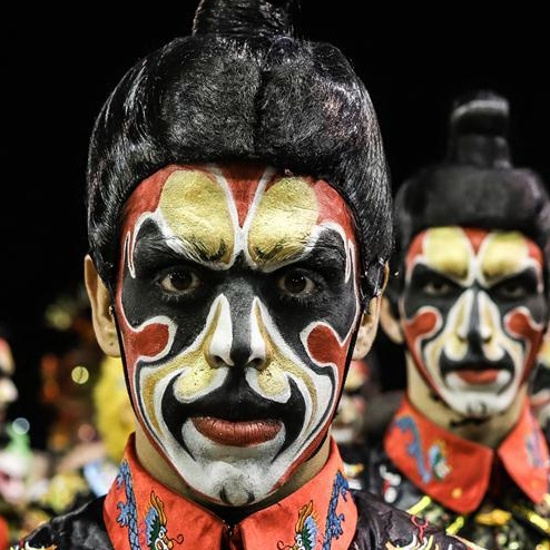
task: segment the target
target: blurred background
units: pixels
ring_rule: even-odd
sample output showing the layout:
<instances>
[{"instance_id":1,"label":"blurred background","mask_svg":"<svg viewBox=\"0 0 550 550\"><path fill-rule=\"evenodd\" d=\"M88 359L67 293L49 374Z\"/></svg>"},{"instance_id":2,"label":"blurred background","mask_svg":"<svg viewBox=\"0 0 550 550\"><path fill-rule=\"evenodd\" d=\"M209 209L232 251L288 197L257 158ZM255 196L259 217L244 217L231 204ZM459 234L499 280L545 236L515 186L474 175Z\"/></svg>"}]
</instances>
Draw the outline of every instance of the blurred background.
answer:
<instances>
[{"instance_id":1,"label":"blurred background","mask_svg":"<svg viewBox=\"0 0 550 550\"><path fill-rule=\"evenodd\" d=\"M89 388L97 374L98 353L89 322L86 299L81 288L83 258L87 250L84 195L87 142L96 113L125 70L148 51L190 30L195 3L187 0L174 7L163 4L115 10L94 4L63 9L47 4L34 9L20 3L11 16L4 17L0 39L1 81L0 158L2 167L0 197L0 324L7 328L17 367L15 376L20 398L9 408L9 417L27 422L33 448L46 448L52 423L59 421L61 408L70 427L72 416L89 414ZM410 4L405 9L394 3L377 4L342 2L329 4L303 0L300 18L304 36L331 41L346 53L366 84L378 113L394 186L426 163L439 160L445 149L448 113L453 96L476 87L490 88L508 97L511 105L511 139L515 164L533 167L550 182L548 130L550 122L546 17L522 4L513 11L475 7L464 4L446 4L437 9ZM385 388L399 385L402 374L389 346L379 344L386 354L378 373Z\"/></svg>"}]
</instances>

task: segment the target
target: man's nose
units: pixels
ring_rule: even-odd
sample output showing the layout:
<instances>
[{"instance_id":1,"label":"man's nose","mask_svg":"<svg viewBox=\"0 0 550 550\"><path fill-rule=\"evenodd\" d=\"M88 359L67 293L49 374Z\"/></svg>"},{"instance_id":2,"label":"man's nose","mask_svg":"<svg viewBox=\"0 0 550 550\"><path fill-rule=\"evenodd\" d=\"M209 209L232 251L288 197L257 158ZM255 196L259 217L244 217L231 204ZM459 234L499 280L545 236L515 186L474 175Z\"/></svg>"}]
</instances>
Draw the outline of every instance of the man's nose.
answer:
<instances>
[{"instance_id":1,"label":"man's nose","mask_svg":"<svg viewBox=\"0 0 550 550\"><path fill-rule=\"evenodd\" d=\"M460 340L467 343L472 346L480 346L489 342L493 336L492 324L488 322L488 318L486 314L488 297L483 291L471 289L464 293L463 298L463 313L462 320L458 327L457 334Z\"/></svg>"},{"instance_id":2,"label":"man's nose","mask_svg":"<svg viewBox=\"0 0 550 550\"><path fill-rule=\"evenodd\" d=\"M223 296L220 302L220 309L211 338L206 347L207 362L214 368L226 366L231 367L250 367L261 369L267 365L268 351L268 344L265 338L265 327L263 322L258 299L241 300L243 301L230 300Z\"/></svg>"}]
</instances>

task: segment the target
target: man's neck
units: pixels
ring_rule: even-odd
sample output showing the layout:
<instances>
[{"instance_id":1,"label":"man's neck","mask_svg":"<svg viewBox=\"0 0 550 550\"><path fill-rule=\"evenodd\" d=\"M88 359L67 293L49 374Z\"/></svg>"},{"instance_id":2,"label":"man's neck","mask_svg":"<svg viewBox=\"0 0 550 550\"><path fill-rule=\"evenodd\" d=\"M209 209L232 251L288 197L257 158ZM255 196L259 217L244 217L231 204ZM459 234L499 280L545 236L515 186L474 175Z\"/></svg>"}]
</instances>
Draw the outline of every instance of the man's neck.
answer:
<instances>
[{"instance_id":1,"label":"man's neck","mask_svg":"<svg viewBox=\"0 0 550 550\"><path fill-rule=\"evenodd\" d=\"M297 469L286 483L271 495L261 501L245 507L233 507L215 504L194 492L177 473L173 467L156 449L139 425L136 431L136 454L141 464L149 473L154 478L168 487L173 491L211 511L230 525L234 525L249 515L261 509L268 507L284 498L301 487L316 475L326 463L329 455L330 445L330 440L327 436L314 455Z\"/></svg>"}]
</instances>

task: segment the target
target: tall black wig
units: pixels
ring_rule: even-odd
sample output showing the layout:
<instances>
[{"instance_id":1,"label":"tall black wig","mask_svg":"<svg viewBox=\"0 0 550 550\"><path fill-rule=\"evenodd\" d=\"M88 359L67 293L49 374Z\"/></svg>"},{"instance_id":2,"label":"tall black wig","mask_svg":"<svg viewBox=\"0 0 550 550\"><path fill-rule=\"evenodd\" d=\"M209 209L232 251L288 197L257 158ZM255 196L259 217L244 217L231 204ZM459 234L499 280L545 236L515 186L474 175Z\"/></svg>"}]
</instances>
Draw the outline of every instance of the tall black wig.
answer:
<instances>
[{"instance_id":1,"label":"tall black wig","mask_svg":"<svg viewBox=\"0 0 550 550\"><path fill-rule=\"evenodd\" d=\"M297 38L292 21L292 0L203 0L197 8L191 35L174 40L148 55L127 72L105 103L96 121L90 145L87 175L88 187L87 203L90 252L102 279L112 286L118 249L119 224L124 203L138 184L165 165L233 161L261 162L296 174L307 175L328 181L346 200L354 216L357 235L360 241L364 292L368 298L379 284L380 266L388 259L392 249L391 192L379 126L367 90L349 62L338 49L328 43L316 43Z\"/></svg>"},{"instance_id":2,"label":"tall black wig","mask_svg":"<svg viewBox=\"0 0 550 550\"><path fill-rule=\"evenodd\" d=\"M544 255L546 275L545 280L548 289L548 267L550 263L550 202L547 189L541 177L532 169L515 167L512 162L508 138L509 104L506 98L492 91L480 90L463 96L455 100L450 116L447 155L443 161L424 168L401 185L396 194L394 206L395 238L395 251L392 268L399 273L390 286L389 293L398 292L403 282L403 263L406 252L415 235L426 228L453 225L499 231L519 231L537 243Z\"/></svg>"}]
</instances>

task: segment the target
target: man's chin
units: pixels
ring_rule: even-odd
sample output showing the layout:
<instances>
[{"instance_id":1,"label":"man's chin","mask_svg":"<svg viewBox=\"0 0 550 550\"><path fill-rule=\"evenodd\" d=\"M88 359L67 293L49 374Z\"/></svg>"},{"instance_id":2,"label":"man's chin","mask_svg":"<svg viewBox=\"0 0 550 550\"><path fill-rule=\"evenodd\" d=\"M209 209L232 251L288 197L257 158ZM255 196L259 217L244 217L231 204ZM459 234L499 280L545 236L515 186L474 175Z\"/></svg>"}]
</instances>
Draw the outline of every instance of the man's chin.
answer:
<instances>
[{"instance_id":1,"label":"man's chin","mask_svg":"<svg viewBox=\"0 0 550 550\"><path fill-rule=\"evenodd\" d=\"M276 480L270 480L270 476L265 463L251 462L244 468L242 464L236 465L221 460L209 462L198 469L195 475L185 481L194 493L203 501L219 505L235 507L251 506L269 497L276 489Z\"/></svg>"},{"instance_id":2,"label":"man's chin","mask_svg":"<svg viewBox=\"0 0 550 550\"><path fill-rule=\"evenodd\" d=\"M476 392L475 396L469 399L461 395L461 398L450 400L448 403L452 410L456 412L466 419L470 419L476 421L482 421L490 418L495 415L499 414L506 410L508 404L500 402L495 402L494 394L489 395L484 399L482 394Z\"/></svg>"}]
</instances>

